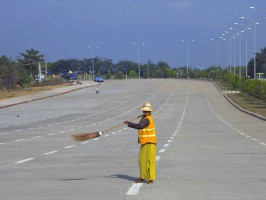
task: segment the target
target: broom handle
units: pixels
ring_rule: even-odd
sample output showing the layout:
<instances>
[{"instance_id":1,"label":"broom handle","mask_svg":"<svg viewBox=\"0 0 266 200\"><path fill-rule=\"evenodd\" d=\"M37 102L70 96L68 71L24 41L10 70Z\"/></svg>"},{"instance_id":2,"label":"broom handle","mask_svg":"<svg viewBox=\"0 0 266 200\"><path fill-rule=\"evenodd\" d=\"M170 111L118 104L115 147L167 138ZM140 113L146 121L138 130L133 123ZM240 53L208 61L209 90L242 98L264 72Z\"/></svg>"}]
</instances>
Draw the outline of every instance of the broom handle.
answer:
<instances>
[{"instance_id":1,"label":"broom handle","mask_svg":"<svg viewBox=\"0 0 266 200\"><path fill-rule=\"evenodd\" d=\"M123 123L116 125L107 129L103 130L102 133L104 133L116 128L121 126L125 124ZM137 117L129 120L129 121L137 119L143 116L144 115L141 115Z\"/></svg>"}]
</instances>

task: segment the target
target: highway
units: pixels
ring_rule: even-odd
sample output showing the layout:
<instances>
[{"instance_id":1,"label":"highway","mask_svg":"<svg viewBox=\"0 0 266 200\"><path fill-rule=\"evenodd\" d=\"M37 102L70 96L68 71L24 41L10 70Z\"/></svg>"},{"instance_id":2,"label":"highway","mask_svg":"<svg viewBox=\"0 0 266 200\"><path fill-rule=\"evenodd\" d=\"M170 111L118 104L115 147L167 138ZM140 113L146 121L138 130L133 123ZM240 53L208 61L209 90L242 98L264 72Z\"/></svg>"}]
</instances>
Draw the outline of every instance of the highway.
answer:
<instances>
[{"instance_id":1,"label":"highway","mask_svg":"<svg viewBox=\"0 0 266 200\"><path fill-rule=\"evenodd\" d=\"M228 102L211 82L190 80L163 79L151 80L108 80L101 84L100 93L96 95L94 86L53 97L0 109L0 190L1 200L89 200L100 200L104 199L115 200L154 200L158 199L203 200L231 200L235 199L248 200L264 200L266 195L266 122L240 111ZM153 114L157 132L157 178L153 184L134 184L134 180L139 177L137 131L124 125L110 131L95 139L82 142L73 141L70 135L79 133L101 131L140 115L140 108L146 100L150 102L154 109Z\"/></svg>"}]
</instances>

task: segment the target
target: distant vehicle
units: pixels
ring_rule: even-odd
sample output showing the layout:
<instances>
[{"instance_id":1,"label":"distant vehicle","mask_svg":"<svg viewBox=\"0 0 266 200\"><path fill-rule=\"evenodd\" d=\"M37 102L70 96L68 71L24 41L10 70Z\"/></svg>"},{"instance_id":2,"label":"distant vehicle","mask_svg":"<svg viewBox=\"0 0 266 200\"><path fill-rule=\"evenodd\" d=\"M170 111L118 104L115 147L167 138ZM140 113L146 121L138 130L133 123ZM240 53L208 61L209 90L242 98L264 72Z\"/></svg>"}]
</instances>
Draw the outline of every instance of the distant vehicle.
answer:
<instances>
[{"instance_id":1,"label":"distant vehicle","mask_svg":"<svg viewBox=\"0 0 266 200\"><path fill-rule=\"evenodd\" d=\"M68 79L73 80L77 80L78 79L78 75L74 73L73 74L69 74L68 77Z\"/></svg>"},{"instance_id":2,"label":"distant vehicle","mask_svg":"<svg viewBox=\"0 0 266 200\"><path fill-rule=\"evenodd\" d=\"M95 79L96 82L104 82L104 80L103 76L97 76Z\"/></svg>"},{"instance_id":3,"label":"distant vehicle","mask_svg":"<svg viewBox=\"0 0 266 200\"><path fill-rule=\"evenodd\" d=\"M63 79L72 80L77 80L78 79L78 75L75 73L70 73L66 74L62 74L61 77L65 78Z\"/></svg>"}]
</instances>

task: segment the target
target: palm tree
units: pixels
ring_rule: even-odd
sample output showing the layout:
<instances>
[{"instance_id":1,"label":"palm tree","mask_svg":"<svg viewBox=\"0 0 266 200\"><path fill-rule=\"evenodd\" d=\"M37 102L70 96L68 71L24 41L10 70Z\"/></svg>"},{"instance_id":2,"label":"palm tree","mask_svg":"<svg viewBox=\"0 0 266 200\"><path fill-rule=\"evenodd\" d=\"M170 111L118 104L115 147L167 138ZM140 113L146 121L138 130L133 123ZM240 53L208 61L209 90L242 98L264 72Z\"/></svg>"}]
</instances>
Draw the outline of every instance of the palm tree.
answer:
<instances>
[{"instance_id":1,"label":"palm tree","mask_svg":"<svg viewBox=\"0 0 266 200\"><path fill-rule=\"evenodd\" d=\"M31 50L26 50L26 53L20 53L20 57L17 59L22 66L26 69L29 74L33 75L37 75L38 73L38 63L40 62L44 62L44 56L43 54L39 54L39 52L38 50L30 49Z\"/></svg>"}]
</instances>

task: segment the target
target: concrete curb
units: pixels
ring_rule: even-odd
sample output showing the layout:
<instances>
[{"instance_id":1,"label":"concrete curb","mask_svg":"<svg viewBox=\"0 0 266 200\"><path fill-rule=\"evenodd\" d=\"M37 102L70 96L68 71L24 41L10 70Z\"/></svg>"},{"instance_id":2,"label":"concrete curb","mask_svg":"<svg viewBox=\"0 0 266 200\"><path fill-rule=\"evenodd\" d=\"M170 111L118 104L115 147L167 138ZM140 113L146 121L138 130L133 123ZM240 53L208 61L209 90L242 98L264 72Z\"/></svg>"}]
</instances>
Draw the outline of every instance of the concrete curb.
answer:
<instances>
[{"instance_id":1,"label":"concrete curb","mask_svg":"<svg viewBox=\"0 0 266 200\"><path fill-rule=\"evenodd\" d=\"M235 107L241 111L252 116L264 121L266 121L266 117L263 116L259 114L246 110L241 107L230 99L227 95L223 93L217 85L213 82L212 82L216 88L217 88L220 93L222 93L225 98L226 99Z\"/></svg>"},{"instance_id":2,"label":"concrete curb","mask_svg":"<svg viewBox=\"0 0 266 200\"><path fill-rule=\"evenodd\" d=\"M93 84L91 85L90 85L78 88L67 90L69 91L62 92L55 94L53 94L37 98L35 98L28 100L15 103L12 103L4 106L0 106L0 110L1 109L14 106L22 104L31 102L40 100L53 97L65 94L79 90L87 88L97 86L101 84Z\"/></svg>"}]
</instances>

